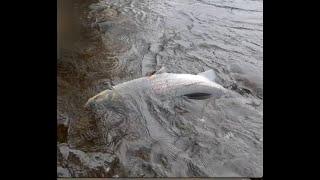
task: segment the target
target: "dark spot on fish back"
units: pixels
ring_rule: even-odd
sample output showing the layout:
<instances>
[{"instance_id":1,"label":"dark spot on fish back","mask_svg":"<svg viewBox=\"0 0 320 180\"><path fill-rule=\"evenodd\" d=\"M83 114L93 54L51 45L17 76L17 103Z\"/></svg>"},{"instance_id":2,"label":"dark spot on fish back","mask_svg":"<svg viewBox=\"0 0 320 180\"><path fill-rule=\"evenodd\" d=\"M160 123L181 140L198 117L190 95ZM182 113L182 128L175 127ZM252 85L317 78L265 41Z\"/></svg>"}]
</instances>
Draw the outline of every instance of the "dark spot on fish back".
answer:
<instances>
[{"instance_id":1,"label":"dark spot on fish back","mask_svg":"<svg viewBox=\"0 0 320 180\"><path fill-rule=\"evenodd\" d=\"M190 99L200 100L209 99L212 95L213 94L205 93L191 93L193 94L189 94L183 95Z\"/></svg>"}]
</instances>

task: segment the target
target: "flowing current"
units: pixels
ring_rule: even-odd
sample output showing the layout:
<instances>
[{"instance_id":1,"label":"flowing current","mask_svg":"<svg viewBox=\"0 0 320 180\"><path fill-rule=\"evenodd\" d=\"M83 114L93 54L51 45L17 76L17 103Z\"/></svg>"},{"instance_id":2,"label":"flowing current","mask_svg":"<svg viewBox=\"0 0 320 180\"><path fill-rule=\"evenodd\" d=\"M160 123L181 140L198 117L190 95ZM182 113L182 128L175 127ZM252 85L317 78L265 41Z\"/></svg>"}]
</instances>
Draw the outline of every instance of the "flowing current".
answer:
<instances>
[{"instance_id":1,"label":"flowing current","mask_svg":"<svg viewBox=\"0 0 320 180\"><path fill-rule=\"evenodd\" d=\"M58 176L63 177L186 177L261 177L263 169L263 84L262 80L263 54L263 0L111 0L89 1L82 0L71 3L77 13L75 17L79 22L75 29L79 36L71 32L73 39L64 46L62 58L58 62ZM110 109L100 111L100 115L94 117L88 116L84 106L88 99L106 89L112 89L110 85L115 85L152 74L164 66L167 72L174 73L196 74L212 68L217 74L216 81L230 92L218 99L197 100L185 98L169 98L160 100L151 94L136 92L132 93L128 87L129 97L125 93L117 92L123 97L116 100ZM97 141L102 137L108 140L106 144ZM108 127L113 122L116 126Z\"/></svg>"}]
</instances>

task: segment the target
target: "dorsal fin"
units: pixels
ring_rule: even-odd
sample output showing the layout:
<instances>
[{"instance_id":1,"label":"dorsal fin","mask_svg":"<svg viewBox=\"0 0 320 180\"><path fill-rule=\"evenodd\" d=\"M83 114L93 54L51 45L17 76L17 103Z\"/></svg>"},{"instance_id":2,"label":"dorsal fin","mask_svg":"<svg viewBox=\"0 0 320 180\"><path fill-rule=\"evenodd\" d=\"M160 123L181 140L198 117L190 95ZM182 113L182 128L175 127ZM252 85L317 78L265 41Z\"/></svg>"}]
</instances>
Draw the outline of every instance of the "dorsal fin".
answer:
<instances>
[{"instance_id":1,"label":"dorsal fin","mask_svg":"<svg viewBox=\"0 0 320 180\"><path fill-rule=\"evenodd\" d=\"M166 68L164 67L162 67L153 74L159 74L166 73Z\"/></svg>"},{"instance_id":2,"label":"dorsal fin","mask_svg":"<svg viewBox=\"0 0 320 180\"><path fill-rule=\"evenodd\" d=\"M146 76L153 76L151 75L166 73L166 69L167 68L163 67L161 68L158 70L157 70L150 72L147 73Z\"/></svg>"},{"instance_id":3,"label":"dorsal fin","mask_svg":"<svg viewBox=\"0 0 320 180\"><path fill-rule=\"evenodd\" d=\"M197 74L197 75L202 76L214 82L215 82L216 78L216 73L211 69L206 71L205 71Z\"/></svg>"}]
</instances>

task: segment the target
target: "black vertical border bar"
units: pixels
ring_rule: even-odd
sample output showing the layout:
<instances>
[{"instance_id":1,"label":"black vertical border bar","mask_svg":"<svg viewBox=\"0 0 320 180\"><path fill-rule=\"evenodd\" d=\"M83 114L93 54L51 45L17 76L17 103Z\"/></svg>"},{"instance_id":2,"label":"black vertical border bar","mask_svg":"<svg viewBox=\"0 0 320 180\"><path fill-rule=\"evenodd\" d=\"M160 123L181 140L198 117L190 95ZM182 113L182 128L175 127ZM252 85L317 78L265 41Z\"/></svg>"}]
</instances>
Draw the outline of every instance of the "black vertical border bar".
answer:
<instances>
[{"instance_id":1,"label":"black vertical border bar","mask_svg":"<svg viewBox=\"0 0 320 180\"><path fill-rule=\"evenodd\" d=\"M60 33L61 21L61 0L57 0L57 59L60 59L61 57L61 38L60 34L62 33Z\"/></svg>"}]
</instances>

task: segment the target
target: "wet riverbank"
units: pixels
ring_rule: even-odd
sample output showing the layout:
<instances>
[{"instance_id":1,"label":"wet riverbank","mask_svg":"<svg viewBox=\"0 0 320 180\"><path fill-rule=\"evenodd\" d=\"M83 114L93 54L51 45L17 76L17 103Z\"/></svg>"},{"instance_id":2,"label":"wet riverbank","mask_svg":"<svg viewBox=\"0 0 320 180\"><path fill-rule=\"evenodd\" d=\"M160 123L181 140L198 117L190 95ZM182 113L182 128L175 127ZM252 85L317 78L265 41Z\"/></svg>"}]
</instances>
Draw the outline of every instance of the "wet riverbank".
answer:
<instances>
[{"instance_id":1,"label":"wet riverbank","mask_svg":"<svg viewBox=\"0 0 320 180\"><path fill-rule=\"evenodd\" d=\"M73 14L70 19L65 21L63 26L67 29L63 36L62 57L58 62L58 153L58 176L87 176L100 177L123 176L145 177L156 176L248 176L254 177L262 176L263 116L263 86L262 77L263 55L263 40L262 1L243 0L235 1L200 0L165 0L161 1L139 0L114 0L92 1L69 1L67 12ZM159 139L156 146L170 151L166 154L164 149L162 154L152 147L155 143L149 140L126 148L127 154L126 158L118 151L106 152L98 148L95 140L96 120L88 116L84 106L89 98L114 85L147 75L165 66L168 72L195 74L211 68L217 73L217 81L232 93L214 102L209 100L205 109L190 115L169 116L158 103L148 97L142 96L132 101L138 104L147 104L146 108L140 109L133 114L123 114L129 117L145 118L146 122L176 122L173 127L182 137L169 136L173 141ZM159 112L153 116L145 116L153 109ZM203 106L203 103L193 102L193 106ZM167 103L173 107L177 106L176 101ZM157 125L159 129L167 129L163 125ZM126 144L125 141L119 140L120 144ZM173 113L180 113L172 108ZM186 151L182 156L180 151ZM198 120L204 118L204 122Z\"/></svg>"}]
</instances>

